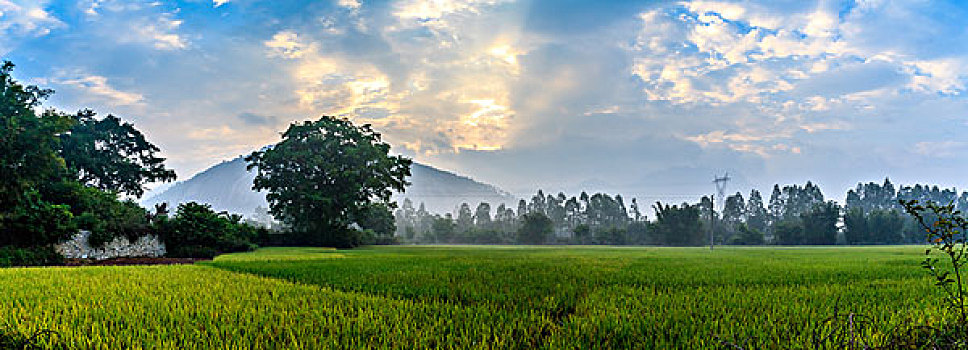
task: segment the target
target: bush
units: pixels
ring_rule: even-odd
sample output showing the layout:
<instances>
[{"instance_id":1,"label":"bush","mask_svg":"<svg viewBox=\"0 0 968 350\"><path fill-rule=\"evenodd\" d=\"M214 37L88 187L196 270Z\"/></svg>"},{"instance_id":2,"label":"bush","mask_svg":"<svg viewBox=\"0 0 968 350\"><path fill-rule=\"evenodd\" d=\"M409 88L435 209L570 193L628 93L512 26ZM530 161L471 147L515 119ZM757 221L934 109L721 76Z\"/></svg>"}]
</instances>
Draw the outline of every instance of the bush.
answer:
<instances>
[{"instance_id":1,"label":"bush","mask_svg":"<svg viewBox=\"0 0 968 350\"><path fill-rule=\"evenodd\" d=\"M0 247L0 267L23 266L36 266L59 265L64 263L64 258L50 246L26 248L10 246Z\"/></svg>"},{"instance_id":2,"label":"bush","mask_svg":"<svg viewBox=\"0 0 968 350\"><path fill-rule=\"evenodd\" d=\"M215 248L202 246L185 246L177 247L177 246L167 250L167 254L169 257L190 258L212 259L220 253Z\"/></svg>"},{"instance_id":3,"label":"bush","mask_svg":"<svg viewBox=\"0 0 968 350\"><path fill-rule=\"evenodd\" d=\"M77 228L90 231L89 244L95 247L101 246L119 237L124 237L132 241L151 232L147 211L131 200L119 201L116 194L85 186L75 181L66 180L50 185L45 191L45 197L53 201L67 205L74 216Z\"/></svg>"},{"instance_id":4,"label":"bush","mask_svg":"<svg viewBox=\"0 0 968 350\"><path fill-rule=\"evenodd\" d=\"M786 219L775 224L774 229L774 234L776 237L777 243L781 245L794 245L805 244L804 232L803 228L798 219Z\"/></svg>"},{"instance_id":5,"label":"bush","mask_svg":"<svg viewBox=\"0 0 968 350\"><path fill-rule=\"evenodd\" d=\"M537 212L535 213L529 213L522 216L522 224L517 233L517 242L525 244L543 244L554 234L554 225L549 217L542 213Z\"/></svg>"},{"instance_id":6,"label":"bush","mask_svg":"<svg viewBox=\"0 0 968 350\"><path fill-rule=\"evenodd\" d=\"M372 231L367 232L349 228L334 228L323 232L314 232L308 233L303 237L308 237L307 243L311 246L333 247L343 249L352 248L367 244L372 236Z\"/></svg>"},{"instance_id":7,"label":"bush","mask_svg":"<svg viewBox=\"0 0 968 350\"><path fill-rule=\"evenodd\" d=\"M587 244L591 243L591 229L589 225L583 224L578 224L573 230L573 236L576 244Z\"/></svg>"},{"instance_id":8,"label":"bush","mask_svg":"<svg viewBox=\"0 0 968 350\"><path fill-rule=\"evenodd\" d=\"M165 244L169 257L186 257L209 258L221 253L248 251L254 250L257 246L253 242L259 235L259 229L243 222L241 216L214 212L209 205L192 202L179 205L174 218L158 220L157 229L160 237Z\"/></svg>"},{"instance_id":9,"label":"bush","mask_svg":"<svg viewBox=\"0 0 968 350\"><path fill-rule=\"evenodd\" d=\"M73 217L68 206L52 204L41 199L37 192L29 192L24 197L23 202L8 213L0 213L0 246L30 247L41 246L48 246L69 239L76 231L76 227L73 221Z\"/></svg>"},{"instance_id":10,"label":"bush","mask_svg":"<svg viewBox=\"0 0 968 350\"><path fill-rule=\"evenodd\" d=\"M627 230L619 227L609 227L605 228L600 228L596 230L594 236L596 244L605 245L623 245L627 244Z\"/></svg>"},{"instance_id":11,"label":"bush","mask_svg":"<svg viewBox=\"0 0 968 350\"><path fill-rule=\"evenodd\" d=\"M740 223L736 228L736 233L729 239L729 244L736 245L760 245L764 244L764 234L757 229L749 227L746 223Z\"/></svg>"},{"instance_id":12,"label":"bush","mask_svg":"<svg viewBox=\"0 0 968 350\"><path fill-rule=\"evenodd\" d=\"M396 231L396 223L390 207L382 203L372 203L364 210L362 215L356 220L357 224L364 230L371 230L377 236L392 236Z\"/></svg>"}]
</instances>

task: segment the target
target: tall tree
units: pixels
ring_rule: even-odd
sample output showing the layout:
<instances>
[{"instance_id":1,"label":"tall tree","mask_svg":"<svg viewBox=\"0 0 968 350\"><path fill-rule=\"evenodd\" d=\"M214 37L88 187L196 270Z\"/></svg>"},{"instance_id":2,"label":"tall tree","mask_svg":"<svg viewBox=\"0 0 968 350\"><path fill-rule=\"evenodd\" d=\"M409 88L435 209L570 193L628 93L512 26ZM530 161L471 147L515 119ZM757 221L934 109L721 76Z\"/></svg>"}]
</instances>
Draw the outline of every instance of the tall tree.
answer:
<instances>
[{"instance_id":1,"label":"tall tree","mask_svg":"<svg viewBox=\"0 0 968 350\"><path fill-rule=\"evenodd\" d=\"M566 201L565 206L566 215L567 219L566 219L568 227L573 229L582 223L581 206L576 197L572 197Z\"/></svg>"},{"instance_id":2,"label":"tall tree","mask_svg":"<svg viewBox=\"0 0 968 350\"><path fill-rule=\"evenodd\" d=\"M353 247L362 243L357 233L349 227L363 218L374 202L383 203L389 208L394 207L389 198L394 191L404 191L413 161L404 157L389 155L390 145L381 141L381 135L373 130L369 124L358 126L348 120L324 115L319 120L292 124L282 136L283 140L275 146L254 152L245 159L249 162L248 169L257 169L253 190L266 190L271 212L294 230L314 238L316 244L340 247Z\"/></svg>"},{"instance_id":3,"label":"tall tree","mask_svg":"<svg viewBox=\"0 0 968 350\"><path fill-rule=\"evenodd\" d=\"M517 213L517 217L520 218L527 214L528 212L528 206L526 201L522 199L520 199L518 203Z\"/></svg>"},{"instance_id":4,"label":"tall tree","mask_svg":"<svg viewBox=\"0 0 968 350\"><path fill-rule=\"evenodd\" d=\"M406 233L409 229L412 232L416 231L416 211L413 206L413 202L409 198L405 198L402 203L401 208L396 211L395 215L396 225L398 229L398 235Z\"/></svg>"},{"instance_id":5,"label":"tall tree","mask_svg":"<svg viewBox=\"0 0 968 350\"><path fill-rule=\"evenodd\" d=\"M726 198L722 214L722 221L725 227L731 230L737 225L746 221L746 203L741 193L737 192L737 193Z\"/></svg>"},{"instance_id":6,"label":"tall tree","mask_svg":"<svg viewBox=\"0 0 968 350\"><path fill-rule=\"evenodd\" d=\"M770 217L769 220L772 225L783 217L784 199L781 191L778 184L775 184L772 190L767 209Z\"/></svg>"},{"instance_id":7,"label":"tall tree","mask_svg":"<svg viewBox=\"0 0 968 350\"><path fill-rule=\"evenodd\" d=\"M0 68L0 195L0 216L28 198L29 192L36 190L38 186L60 176L64 170L63 161L57 154L58 144L58 135L69 130L74 121L70 117L50 110L37 114L34 110L52 94L52 90L42 89L35 86L25 86L14 80L12 76L14 65L5 61Z\"/></svg>"},{"instance_id":8,"label":"tall tree","mask_svg":"<svg viewBox=\"0 0 968 350\"><path fill-rule=\"evenodd\" d=\"M761 232L765 232L768 226L769 220L769 215L764 205L763 200L759 191L755 189L752 189L746 206L747 224L750 229Z\"/></svg>"},{"instance_id":9,"label":"tall tree","mask_svg":"<svg viewBox=\"0 0 968 350\"><path fill-rule=\"evenodd\" d=\"M630 207L630 212L632 217L632 221L634 222L638 222L647 220L648 219L644 216L643 216L639 208L639 206L636 198L633 198Z\"/></svg>"},{"instance_id":10,"label":"tall tree","mask_svg":"<svg viewBox=\"0 0 968 350\"><path fill-rule=\"evenodd\" d=\"M475 225L480 228L489 228L492 226L491 211L491 207L489 203L485 202L480 202L475 211L474 218Z\"/></svg>"},{"instance_id":11,"label":"tall tree","mask_svg":"<svg viewBox=\"0 0 968 350\"><path fill-rule=\"evenodd\" d=\"M72 119L51 109L38 114L34 111L53 91L33 86L25 86L14 80L12 76L14 65L8 61L0 65L0 246L13 245L24 247L47 247L51 244L66 239L75 232L75 225L69 206L50 202L42 196L40 190L51 183L59 183L64 173L63 159L57 155L58 135L68 130L72 125Z\"/></svg>"},{"instance_id":12,"label":"tall tree","mask_svg":"<svg viewBox=\"0 0 968 350\"><path fill-rule=\"evenodd\" d=\"M547 210L547 214L554 224L556 228L559 227L567 227L567 213L565 205L567 200L567 198L564 193L560 193L556 196L548 195L546 200Z\"/></svg>"},{"instance_id":13,"label":"tall tree","mask_svg":"<svg viewBox=\"0 0 968 350\"><path fill-rule=\"evenodd\" d=\"M460 232L465 232L473 227L474 223L474 215L469 206L466 202L460 205L457 213L456 220L457 230Z\"/></svg>"},{"instance_id":14,"label":"tall tree","mask_svg":"<svg viewBox=\"0 0 968 350\"><path fill-rule=\"evenodd\" d=\"M703 196L700 200L700 202L697 207L699 211L699 221L705 226L705 230L712 228L717 237L721 237L721 233L715 231L719 228L719 214L715 210L714 202L712 196Z\"/></svg>"},{"instance_id":15,"label":"tall tree","mask_svg":"<svg viewBox=\"0 0 968 350\"><path fill-rule=\"evenodd\" d=\"M528 209L529 213L539 213L546 214L546 199L541 189L539 189L537 193L533 196L529 205L528 204Z\"/></svg>"},{"instance_id":16,"label":"tall tree","mask_svg":"<svg viewBox=\"0 0 968 350\"><path fill-rule=\"evenodd\" d=\"M82 110L75 115L76 123L70 131L61 135L61 153L69 170L79 182L104 190L139 197L144 194L144 184L157 181L166 182L175 180L176 176L174 171L166 168L164 164L165 158L158 156L160 149L145 139L144 135L131 124L121 120L113 115L109 115L102 119L98 119L92 110Z\"/></svg>"},{"instance_id":17,"label":"tall tree","mask_svg":"<svg viewBox=\"0 0 968 350\"><path fill-rule=\"evenodd\" d=\"M433 221L433 217L426 209L425 203L421 202L417 211L415 215L416 216L415 223L416 228L414 229L420 234L426 236L430 236Z\"/></svg>"},{"instance_id":18,"label":"tall tree","mask_svg":"<svg viewBox=\"0 0 968 350\"><path fill-rule=\"evenodd\" d=\"M504 203L501 203L496 210L494 217L494 223L496 227L499 231L506 232L512 231L513 226L516 218L513 209L507 208Z\"/></svg>"}]
</instances>

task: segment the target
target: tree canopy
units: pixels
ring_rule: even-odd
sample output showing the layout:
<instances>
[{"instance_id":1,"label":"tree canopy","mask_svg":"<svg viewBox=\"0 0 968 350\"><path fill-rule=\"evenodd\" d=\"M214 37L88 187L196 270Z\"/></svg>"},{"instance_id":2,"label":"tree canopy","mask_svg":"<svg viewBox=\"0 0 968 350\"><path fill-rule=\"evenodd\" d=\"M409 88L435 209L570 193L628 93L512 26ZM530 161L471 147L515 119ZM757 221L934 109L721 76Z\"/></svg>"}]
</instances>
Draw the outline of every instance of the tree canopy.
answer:
<instances>
[{"instance_id":1,"label":"tree canopy","mask_svg":"<svg viewBox=\"0 0 968 350\"><path fill-rule=\"evenodd\" d=\"M19 83L12 76L14 65L5 61L0 68L0 247L3 254L38 258L10 260L0 256L0 261L15 261L19 264L44 264L55 263L59 254L53 251L52 245L67 239L82 229L92 231L87 243L97 246L122 236L129 238L150 233L147 211L132 201L119 201L118 193L141 196L145 181L174 181L175 173L163 167L163 159L154 155L159 151L134 126L113 116L100 120L94 118L94 112L86 110L73 116L50 109L41 110L42 103L53 91Z\"/></svg>"},{"instance_id":2,"label":"tree canopy","mask_svg":"<svg viewBox=\"0 0 968 350\"><path fill-rule=\"evenodd\" d=\"M57 155L58 143L58 135L68 130L72 125L72 119L65 115L49 110L38 114L34 111L53 91L33 86L23 86L11 77L14 66L11 62L4 62L0 69L0 194L0 213L11 209L24 201L32 190L36 190L39 185L59 176L64 171L64 160Z\"/></svg>"},{"instance_id":3,"label":"tree canopy","mask_svg":"<svg viewBox=\"0 0 968 350\"><path fill-rule=\"evenodd\" d=\"M144 192L143 184L158 181L173 181L176 176L174 171L165 168L164 163L165 159L157 155L160 149L145 139L144 135L131 124L123 121L111 114L102 119L96 119L96 113L90 110L83 110L76 114L74 127L67 133L61 135L61 151L69 171L80 182L99 189L140 197Z\"/></svg>"},{"instance_id":4,"label":"tree canopy","mask_svg":"<svg viewBox=\"0 0 968 350\"><path fill-rule=\"evenodd\" d=\"M393 191L404 191L412 162L409 158L389 155L390 145L381 140L381 136L367 124L357 126L347 119L323 115L319 120L293 124L282 134L282 141L275 145L252 153L246 159L249 163L248 168L257 170L252 189L259 191L266 190L271 213L294 230L314 238L316 244L340 247L351 247L361 244L356 231L351 227L370 215L374 202L386 204L387 209L395 207L389 201Z\"/></svg>"}]
</instances>

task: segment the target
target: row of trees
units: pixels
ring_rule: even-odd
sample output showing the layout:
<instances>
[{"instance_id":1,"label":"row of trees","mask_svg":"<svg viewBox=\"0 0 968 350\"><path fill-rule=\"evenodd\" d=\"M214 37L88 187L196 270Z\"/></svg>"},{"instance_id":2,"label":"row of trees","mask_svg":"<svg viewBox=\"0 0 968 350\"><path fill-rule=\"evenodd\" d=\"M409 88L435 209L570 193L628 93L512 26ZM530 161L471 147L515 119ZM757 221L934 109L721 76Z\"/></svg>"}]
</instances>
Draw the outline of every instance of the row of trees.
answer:
<instances>
[{"instance_id":1,"label":"row of trees","mask_svg":"<svg viewBox=\"0 0 968 350\"><path fill-rule=\"evenodd\" d=\"M479 203L473 211L468 203L461 204L455 214L448 213L441 215L428 212L422 203L417 209L408 198L395 213L397 236L408 242L419 243L532 244L653 244L686 245L699 244L703 238L703 223L699 220L700 210L698 205L665 205L657 202L653 207L658 219L654 222L649 222L634 198L627 206L622 195L612 196L602 193L588 194L583 192L578 196L568 197L563 193L549 195L540 190L528 201L520 200L514 209L501 204L495 209L488 203Z\"/></svg>"},{"instance_id":2,"label":"row of trees","mask_svg":"<svg viewBox=\"0 0 968 350\"><path fill-rule=\"evenodd\" d=\"M412 202L406 199L395 214L397 236L407 242L416 243L528 244L601 244L614 245L637 244L668 245L695 245L703 241L703 224L699 218L701 212L698 205L664 205L658 202L654 207L658 219L650 223L640 211L635 200L629 208L624 207L621 196L612 197L599 192L591 196L586 194L568 199L562 194L555 196L544 196L540 190L530 202L520 201L516 211L500 204L492 216L489 203L480 203L473 212L467 204L461 204L456 216L448 213L442 215L429 213L422 204L414 210Z\"/></svg>"},{"instance_id":3,"label":"row of trees","mask_svg":"<svg viewBox=\"0 0 968 350\"><path fill-rule=\"evenodd\" d=\"M959 209L968 210L968 192L959 195L956 190L923 185L905 186L897 190L888 178L881 184L863 183L848 191L844 207L825 198L820 188L811 182L801 185L774 186L768 200L755 188L746 196L738 192L723 199L721 210L716 210L712 197L702 197L697 204L668 205L657 203L651 207L655 219L650 221L634 197L627 206L624 197L598 193L591 195L583 193L576 197L569 197L562 193L551 195L540 190L528 201L520 200L514 209L501 204L495 209L488 203L479 203L474 209L465 202L454 212L441 215L428 212L421 203L417 209L407 198L395 213L396 235L406 241L417 243L449 243L504 244L527 243L550 244L600 244L697 245L708 244L710 230L716 244L748 245L767 244L796 245L867 244L895 244L921 242L921 232L898 204L900 199L956 203ZM537 222L547 229L534 231Z\"/></svg>"}]
</instances>

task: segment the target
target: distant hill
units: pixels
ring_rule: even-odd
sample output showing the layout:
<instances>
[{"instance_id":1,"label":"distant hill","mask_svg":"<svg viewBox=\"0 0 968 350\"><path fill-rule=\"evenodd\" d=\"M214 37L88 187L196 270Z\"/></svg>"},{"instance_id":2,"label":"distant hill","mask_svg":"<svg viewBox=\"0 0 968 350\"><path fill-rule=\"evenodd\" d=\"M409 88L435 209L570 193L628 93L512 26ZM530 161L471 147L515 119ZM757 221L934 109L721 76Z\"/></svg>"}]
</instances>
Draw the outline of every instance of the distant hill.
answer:
<instances>
[{"instance_id":1,"label":"distant hill","mask_svg":"<svg viewBox=\"0 0 968 350\"><path fill-rule=\"evenodd\" d=\"M143 206L150 207L155 204L165 202L173 207L180 203L192 201L211 204L216 211L226 211L251 217L257 207L268 207L265 194L250 190L256 173L246 171L246 162L240 157L233 160L220 163L184 181L176 183L165 190L142 201ZM408 179L412 183L403 194L398 193L392 198L402 204L403 198L409 198L417 208L422 202L431 213L444 213L453 212L463 202L471 204L472 209L479 203L483 201L489 202L494 208L501 203L511 206L516 205L517 198L494 186L425 165L414 163L411 169L413 175Z\"/></svg>"}]
</instances>

